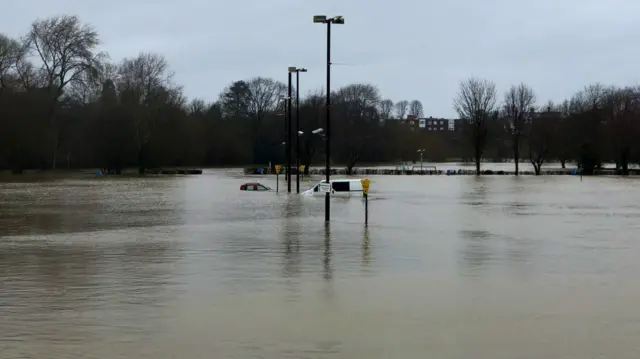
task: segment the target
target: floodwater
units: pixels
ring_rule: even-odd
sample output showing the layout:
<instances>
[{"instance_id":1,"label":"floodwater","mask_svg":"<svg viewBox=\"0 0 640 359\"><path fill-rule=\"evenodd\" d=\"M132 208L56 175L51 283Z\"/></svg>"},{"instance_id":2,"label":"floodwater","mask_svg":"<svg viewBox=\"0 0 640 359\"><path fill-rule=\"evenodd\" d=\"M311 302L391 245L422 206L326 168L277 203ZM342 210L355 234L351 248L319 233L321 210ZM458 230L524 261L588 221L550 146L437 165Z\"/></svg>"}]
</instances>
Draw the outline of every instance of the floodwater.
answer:
<instances>
[{"instance_id":1,"label":"floodwater","mask_svg":"<svg viewBox=\"0 0 640 359\"><path fill-rule=\"evenodd\" d=\"M577 176L519 177L427 176L372 177L368 228L364 227L364 208L361 198L333 199L331 226L324 226L324 199L283 194L238 191L240 183L253 180L229 170L205 172L202 176L147 178L74 178L0 183L0 358L101 358L190 358L351 358L540 359L640 358L640 197L638 180L600 177L581 180ZM275 188L275 178L256 178Z\"/></svg>"}]
</instances>

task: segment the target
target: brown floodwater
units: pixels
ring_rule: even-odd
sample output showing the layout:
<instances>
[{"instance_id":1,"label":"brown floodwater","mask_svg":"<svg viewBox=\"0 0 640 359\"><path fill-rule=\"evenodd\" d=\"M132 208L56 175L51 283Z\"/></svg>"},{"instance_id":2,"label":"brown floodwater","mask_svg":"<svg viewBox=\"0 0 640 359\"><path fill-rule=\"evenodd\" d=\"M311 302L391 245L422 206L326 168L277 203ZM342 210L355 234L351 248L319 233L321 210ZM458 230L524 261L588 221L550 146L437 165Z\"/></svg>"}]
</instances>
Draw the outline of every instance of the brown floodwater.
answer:
<instances>
[{"instance_id":1,"label":"brown floodwater","mask_svg":"<svg viewBox=\"0 0 640 359\"><path fill-rule=\"evenodd\" d=\"M137 358L208 358L380 358L533 359L640 358L640 191L640 180L629 178L580 178L573 176L522 177L372 176L368 228L364 226L364 208L361 198L332 200L332 224L324 226L324 200L280 193L239 192L240 183L257 180L275 187L275 177L243 177L238 170L219 170L188 177L117 178L82 176L63 178L6 177L0 184L0 358ZM304 189L318 178L303 181Z\"/></svg>"}]
</instances>

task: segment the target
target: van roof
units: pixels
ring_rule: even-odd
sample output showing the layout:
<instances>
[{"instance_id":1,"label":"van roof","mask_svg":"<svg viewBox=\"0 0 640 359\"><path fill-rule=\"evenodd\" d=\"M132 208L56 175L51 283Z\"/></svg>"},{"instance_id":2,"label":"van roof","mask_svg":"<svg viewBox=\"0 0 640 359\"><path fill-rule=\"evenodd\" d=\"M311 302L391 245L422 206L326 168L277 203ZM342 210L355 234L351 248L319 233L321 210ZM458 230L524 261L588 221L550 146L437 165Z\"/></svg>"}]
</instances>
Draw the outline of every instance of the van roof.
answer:
<instances>
[{"instance_id":1,"label":"van roof","mask_svg":"<svg viewBox=\"0 0 640 359\"><path fill-rule=\"evenodd\" d=\"M361 179L330 179L330 182L356 182L360 183L361 181ZM326 179L324 179L320 181L326 184Z\"/></svg>"}]
</instances>

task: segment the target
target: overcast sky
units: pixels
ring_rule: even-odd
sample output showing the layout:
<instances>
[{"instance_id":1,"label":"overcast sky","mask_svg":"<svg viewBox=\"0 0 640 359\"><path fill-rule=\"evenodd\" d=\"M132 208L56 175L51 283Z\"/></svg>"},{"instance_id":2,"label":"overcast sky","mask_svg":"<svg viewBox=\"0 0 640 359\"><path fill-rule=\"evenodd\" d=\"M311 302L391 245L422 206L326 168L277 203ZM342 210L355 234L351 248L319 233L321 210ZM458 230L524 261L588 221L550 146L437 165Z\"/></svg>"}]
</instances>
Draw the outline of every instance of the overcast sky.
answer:
<instances>
[{"instance_id":1,"label":"overcast sky","mask_svg":"<svg viewBox=\"0 0 640 359\"><path fill-rule=\"evenodd\" d=\"M385 98L423 101L425 116L453 117L452 100L460 81L472 75L496 81L500 95L512 84L523 81L535 89L540 102L563 99L587 84L595 82L623 85L640 84L640 0L448 0L444 1L374 0L241 0L234 1L202 0L111 0L107 1L79 0L5 0L0 10L0 31L10 36L18 36L26 32L33 19L71 13L96 27L102 37L103 47L114 61L146 51L164 54L188 96L214 100L223 87L233 81L258 76L272 77L286 82L287 66L307 67L310 71L301 78L301 91L323 87L325 79L326 28L311 21L314 14L343 15L347 24L333 27L333 47L332 88L356 82L377 84Z\"/></svg>"}]
</instances>

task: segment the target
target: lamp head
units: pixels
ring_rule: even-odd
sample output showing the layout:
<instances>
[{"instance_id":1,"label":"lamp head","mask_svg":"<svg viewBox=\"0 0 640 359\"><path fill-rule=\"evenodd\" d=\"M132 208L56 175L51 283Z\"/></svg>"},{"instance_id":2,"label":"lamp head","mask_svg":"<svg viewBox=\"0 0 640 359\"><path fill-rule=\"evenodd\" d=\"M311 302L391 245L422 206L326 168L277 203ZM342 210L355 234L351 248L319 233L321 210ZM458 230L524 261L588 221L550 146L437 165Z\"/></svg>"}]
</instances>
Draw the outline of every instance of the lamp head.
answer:
<instances>
[{"instance_id":1,"label":"lamp head","mask_svg":"<svg viewBox=\"0 0 640 359\"><path fill-rule=\"evenodd\" d=\"M342 16L336 16L332 18L332 23L337 24L344 24L344 17Z\"/></svg>"},{"instance_id":2,"label":"lamp head","mask_svg":"<svg viewBox=\"0 0 640 359\"><path fill-rule=\"evenodd\" d=\"M291 67L288 67L288 72L296 72L297 70L297 68L293 66L289 66Z\"/></svg>"},{"instance_id":3,"label":"lamp head","mask_svg":"<svg viewBox=\"0 0 640 359\"><path fill-rule=\"evenodd\" d=\"M326 15L315 15L313 18L313 22L316 23L325 23L327 22L327 18Z\"/></svg>"}]
</instances>

